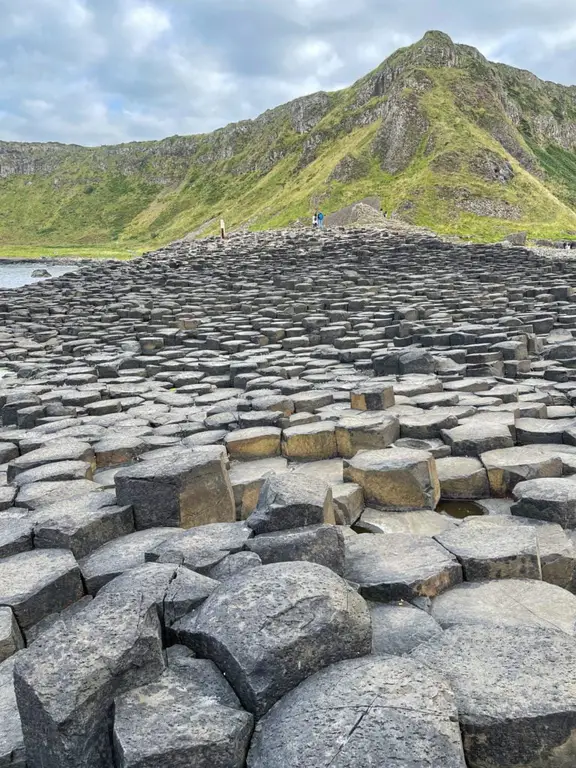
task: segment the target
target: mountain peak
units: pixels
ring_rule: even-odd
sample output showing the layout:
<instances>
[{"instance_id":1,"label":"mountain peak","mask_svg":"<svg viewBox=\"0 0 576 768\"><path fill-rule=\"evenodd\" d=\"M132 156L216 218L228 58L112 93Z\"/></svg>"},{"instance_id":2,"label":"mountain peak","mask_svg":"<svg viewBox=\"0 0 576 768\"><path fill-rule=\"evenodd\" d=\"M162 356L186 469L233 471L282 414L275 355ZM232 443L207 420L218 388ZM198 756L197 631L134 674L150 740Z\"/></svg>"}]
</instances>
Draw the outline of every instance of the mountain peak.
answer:
<instances>
[{"instance_id":1,"label":"mountain peak","mask_svg":"<svg viewBox=\"0 0 576 768\"><path fill-rule=\"evenodd\" d=\"M454 43L448 34L438 30L428 30L424 35L420 42L423 43L441 44L445 45L454 46Z\"/></svg>"}]
</instances>

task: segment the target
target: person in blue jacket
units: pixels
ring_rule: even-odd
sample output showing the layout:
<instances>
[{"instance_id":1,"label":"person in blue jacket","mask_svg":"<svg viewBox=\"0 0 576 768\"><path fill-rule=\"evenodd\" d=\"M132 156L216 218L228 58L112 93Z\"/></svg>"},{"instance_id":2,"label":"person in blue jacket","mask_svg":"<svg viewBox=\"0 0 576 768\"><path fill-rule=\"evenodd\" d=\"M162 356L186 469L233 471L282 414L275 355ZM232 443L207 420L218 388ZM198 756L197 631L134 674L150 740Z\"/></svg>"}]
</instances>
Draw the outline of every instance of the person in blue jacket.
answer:
<instances>
[{"instance_id":1,"label":"person in blue jacket","mask_svg":"<svg viewBox=\"0 0 576 768\"><path fill-rule=\"evenodd\" d=\"M324 224L324 214L321 212L319 212L317 216L318 223L318 227L321 229L323 228Z\"/></svg>"}]
</instances>

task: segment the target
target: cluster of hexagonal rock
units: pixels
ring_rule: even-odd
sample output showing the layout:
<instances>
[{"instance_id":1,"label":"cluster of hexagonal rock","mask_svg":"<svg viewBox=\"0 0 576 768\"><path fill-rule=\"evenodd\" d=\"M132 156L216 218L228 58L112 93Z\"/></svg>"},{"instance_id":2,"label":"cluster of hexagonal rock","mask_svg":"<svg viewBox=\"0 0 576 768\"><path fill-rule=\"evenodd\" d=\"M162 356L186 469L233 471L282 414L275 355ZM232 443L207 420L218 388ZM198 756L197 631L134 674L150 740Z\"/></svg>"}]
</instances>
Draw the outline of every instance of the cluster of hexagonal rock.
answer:
<instances>
[{"instance_id":1,"label":"cluster of hexagonal rock","mask_svg":"<svg viewBox=\"0 0 576 768\"><path fill-rule=\"evenodd\" d=\"M225 242L180 243L128 264L93 265L46 283L0 293L0 366L7 370L0 393L0 765L22 768L354 768L395 765L399 768L571 768L576 762L576 547L576 299L576 273L523 251L489 246L457 246L418 236L401 240L381 231L242 235Z\"/></svg>"}]
</instances>

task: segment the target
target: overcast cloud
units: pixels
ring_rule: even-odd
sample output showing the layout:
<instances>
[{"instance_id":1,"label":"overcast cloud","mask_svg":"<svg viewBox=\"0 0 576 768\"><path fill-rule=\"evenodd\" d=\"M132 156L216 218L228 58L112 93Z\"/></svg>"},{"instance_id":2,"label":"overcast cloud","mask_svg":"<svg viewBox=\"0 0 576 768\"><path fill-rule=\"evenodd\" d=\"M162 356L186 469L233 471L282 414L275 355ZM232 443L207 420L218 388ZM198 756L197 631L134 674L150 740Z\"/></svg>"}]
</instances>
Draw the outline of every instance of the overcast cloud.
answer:
<instances>
[{"instance_id":1,"label":"overcast cloud","mask_svg":"<svg viewBox=\"0 0 576 768\"><path fill-rule=\"evenodd\" d=\"M397 48L415 41L428 29L442 29L456 41L477 46L487 57L533 71L542 78L568 84L576 83L576 0L0 0L0 140L59 141L92 145L210 131L229 122L255 116L266 109L315 90L331 90L348 85L382 61Z\"/></svg>"}]
</instances>

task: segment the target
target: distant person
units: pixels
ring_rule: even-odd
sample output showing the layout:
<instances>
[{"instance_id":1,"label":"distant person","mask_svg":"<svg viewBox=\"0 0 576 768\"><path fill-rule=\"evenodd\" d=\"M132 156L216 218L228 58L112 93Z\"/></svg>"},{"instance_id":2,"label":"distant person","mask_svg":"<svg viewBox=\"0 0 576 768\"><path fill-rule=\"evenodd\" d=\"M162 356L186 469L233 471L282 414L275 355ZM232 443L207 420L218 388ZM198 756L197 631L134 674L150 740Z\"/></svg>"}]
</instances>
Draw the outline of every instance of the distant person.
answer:
<instances>
[{"instance_id":1,"label":"distant person","mask_svg":"<svg viewBox=\"0 0 576 768\"><path fill-rule=\"evenodd\" d=\"M317 228L318 226L318 214L315 212L313 215L312 224L313 228Z\"/></svg>"},{"instance_id":2,"label":"distant person","mask_svg":"<svg viewBox=\"0 0 576 768\"><path fill-rule=\"evenodd\" d=\"M321 212L320 211L317 215L318 227L321 229L323 229L324 223L324 214Z\"/></svg>"}]
</instances>

